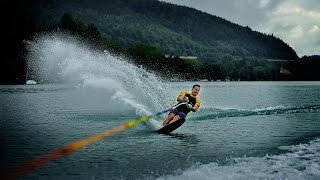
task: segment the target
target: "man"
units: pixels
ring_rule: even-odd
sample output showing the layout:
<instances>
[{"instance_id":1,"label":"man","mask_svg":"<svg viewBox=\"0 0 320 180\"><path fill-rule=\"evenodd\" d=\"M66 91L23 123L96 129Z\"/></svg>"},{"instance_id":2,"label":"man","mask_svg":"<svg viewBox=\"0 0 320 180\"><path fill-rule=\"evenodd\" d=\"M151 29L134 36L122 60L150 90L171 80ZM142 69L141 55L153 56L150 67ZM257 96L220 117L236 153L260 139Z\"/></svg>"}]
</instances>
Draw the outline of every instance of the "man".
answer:
<instances>
[{"instance_id":1,"label":"man","mask_svg":"<svg viewBox=\"0 0 320 180\"><path fill-rule=\"evenodd\" d=\"M200 106L201 101L200 100L198 97L196 97L199 93L200 89L200 85L196 84L192 87L191 92L192 93L187 93L186 91L182 91L179 95L177 99L178 103L179 101L179 106L171 110L168 116L164 122L163 121L163 126L165 126L172 122L176 121L180 119L185 119L186 115L191 111L196 112Z\"/></svg>"}]
</instances>

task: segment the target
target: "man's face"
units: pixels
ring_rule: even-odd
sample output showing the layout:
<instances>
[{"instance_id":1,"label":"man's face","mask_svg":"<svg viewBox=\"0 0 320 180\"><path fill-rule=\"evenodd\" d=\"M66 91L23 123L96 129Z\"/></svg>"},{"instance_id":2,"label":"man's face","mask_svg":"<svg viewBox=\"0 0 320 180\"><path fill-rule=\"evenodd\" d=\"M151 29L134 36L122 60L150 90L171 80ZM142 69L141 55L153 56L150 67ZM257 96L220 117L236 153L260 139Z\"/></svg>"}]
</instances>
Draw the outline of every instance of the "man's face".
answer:
<instances>
[{"instance_id":1,"label":"man's face","mask_svg":"<svg viewBox=\"0 0 320 180\"><path fill-rule=\"evenodd\" d=\"M197 96L199 94L200 88L201 87L195 86L196 87L192 88L191 93L193 96Z\"/></svg>"}]
</instances>

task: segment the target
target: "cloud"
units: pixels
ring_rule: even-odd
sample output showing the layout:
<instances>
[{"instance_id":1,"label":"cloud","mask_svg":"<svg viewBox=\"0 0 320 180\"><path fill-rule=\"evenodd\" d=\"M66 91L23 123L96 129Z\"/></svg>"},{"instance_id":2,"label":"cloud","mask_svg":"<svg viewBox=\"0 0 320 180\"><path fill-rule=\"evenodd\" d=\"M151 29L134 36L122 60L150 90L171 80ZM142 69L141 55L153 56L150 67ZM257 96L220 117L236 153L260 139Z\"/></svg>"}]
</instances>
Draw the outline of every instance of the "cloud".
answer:
<instances>
[{"instance_id":1,"label":"cloud","mask_svg":"<svg viewBox=\"0 0 320 180\"><path fill-rule=\"evenodd\" d=\"M218 16L243 26L248 26L255 30L269 34L273 34L275 36L280 38L295 50L299 56L306 55L320 54L320 1L318 0L308 0L304 1L298 0L233 0L223 0L225 1L217 0L162 0L164 1L195 8L202 11Z\"/></svg>"},{"instance_id":2,"label":"cloud","mask_svg":"<svg viewBox=\"0 0 320 180\"><path fill-rule=\"evenodd\" d=\"M319 41L320 37L320 11L309 4L305 2L303 3L296 0L288 0L283 2L269 12L266 16L267 21L261 23L253 27L259 31L268 33L272 33L276 36L279 37L287 43L296 51L299 56L307 55L320 54L320 45Z\"/></svg>"}]
</instances>

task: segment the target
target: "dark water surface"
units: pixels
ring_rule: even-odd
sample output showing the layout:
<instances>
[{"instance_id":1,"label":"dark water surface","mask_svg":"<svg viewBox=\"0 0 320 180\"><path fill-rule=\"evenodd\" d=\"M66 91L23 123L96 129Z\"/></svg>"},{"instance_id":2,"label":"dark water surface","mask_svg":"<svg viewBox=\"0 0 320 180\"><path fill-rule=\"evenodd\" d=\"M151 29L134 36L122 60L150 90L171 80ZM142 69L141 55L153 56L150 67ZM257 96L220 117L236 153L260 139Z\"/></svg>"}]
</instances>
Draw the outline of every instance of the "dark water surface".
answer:
<instances>
[{"instance_id":1,"label":"dark water surface","mask_svg":"<svg viewBox=\"0 0 320 180\"><path fill-rule=\"evenodd\" d=\"M22 177L24 179L183 179L320 179L320 82L198 82L201 86L200 96L202 103L197 113L190 113L185 124L170 135L159 135L143 124L92 144L70 155L48 164ZM27 161L47 153L64 145L111 128L128 121L139 117L137 112L142 106L134 108L123 103L112 97L114 93L97 88L87 88L68 85L30 85L0 86L0 114L1 172L5 172ZM171 99L163 107L173 103L180 91L185 90L189 91L194 82L165 83L167 94L152 95ZM160 108L151 108L147 110L155 113L161 110ZM148 107L148 100L136 102Z\"/></svg>"}]
</instances>

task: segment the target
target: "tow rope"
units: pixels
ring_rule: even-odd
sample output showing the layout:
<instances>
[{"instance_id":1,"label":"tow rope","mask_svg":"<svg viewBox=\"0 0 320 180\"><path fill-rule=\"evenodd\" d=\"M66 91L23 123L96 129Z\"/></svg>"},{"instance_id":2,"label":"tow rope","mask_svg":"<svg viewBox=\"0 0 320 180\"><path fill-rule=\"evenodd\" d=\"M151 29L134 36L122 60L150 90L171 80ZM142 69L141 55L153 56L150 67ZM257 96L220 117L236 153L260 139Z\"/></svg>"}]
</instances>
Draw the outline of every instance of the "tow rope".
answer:
<instances>
[{"instance_id":1,"label":"tow rope","mask_svg":"<svg viewBox=\"0 0 320 180\"><path fill-rule=\"evenodd\" d=\"M155 114L147 116L143 116L137 119L132 120L122 124L118 126L111 129L106 130L102 132L73 142L64 146L63 147L52 151L47 154L34 159L21 165L15 169L3 175L0 179L13 179L26 174L42 166L43 166L51 161L53 161L65 156L69 155L78 150L93 143L103 139L114 134L125 130L133 127L140 123L147 121L151 118L155 116L158 116L165 113L169 111L173 108L175 108L176 107L172 107L172 108L164 110Z\"/></svg>"}]
</instances>

